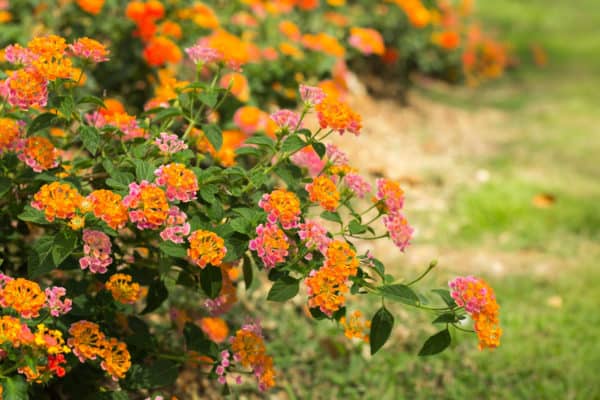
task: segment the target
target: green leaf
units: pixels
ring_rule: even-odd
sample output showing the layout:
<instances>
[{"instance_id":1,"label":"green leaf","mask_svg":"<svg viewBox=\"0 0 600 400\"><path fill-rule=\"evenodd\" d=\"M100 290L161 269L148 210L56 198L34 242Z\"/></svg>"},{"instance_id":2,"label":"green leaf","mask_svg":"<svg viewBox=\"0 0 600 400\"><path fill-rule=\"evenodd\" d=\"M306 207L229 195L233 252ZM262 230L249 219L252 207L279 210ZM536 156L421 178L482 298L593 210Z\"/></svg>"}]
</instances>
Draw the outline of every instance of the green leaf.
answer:
<instances>
[{"instance_id":1,"label":"green leaf","mask_svg":"<svg viewBox=\"0 0 600 400\"><path fill-rule=\"evenodd\" d=\"M18 215L18 218L23 221L30 222L38 224L49 224L49 222L47 221L43 212L32 207L26 204L22 213Z\"/></svg>"},{"instance_id":2,"label":"green leaf","mask_svg":"<svg viewBox=\"0 0 600 400\"><path fill-rule=\"evenodd\" d=\"M315 151L319 156L321 159L325 156L326 152L326 147L323 143L317 142L316 142L312 144L312 146Z\"/></svg>"},{"instance_id":3,"label":"green leaf","mask_svg":"<svg viewBox=\"0 0 600 400\"><path fill-rule=\"evenodd\" d=\"M34 244L28 258L28 277L32 279L52 271L54 267L51 254L54 243L54 238L50 236L41 236Z\"/></svg>"},{"instance_id":4,"label":"green leaf","mask_svg":"<svg viewBox=\"0 0 600 400\"><path fill-rule=\"evenodd\" d=\"M154 115L153 121L156 122L160 121L164 119L176 117L181 115L181 110L177 108L167 108L160 111Z\"/></svg>"},{"instance_id":5,"label":"green leaf","mask_svg":"<svg viewBox=\"0 0 600 400\"><path fill-rule=\"evenodd\" d=\"M177 244L170 241L162 241L159 245L159 249L165 254L172 257L179 258L184 258L187 256L187 252L185 248Z\"/></svg>"},{"instance_id":6,"label":"green leaf","mask_svg":"<svg viewBox=\"0 0 600 400\"><path fill-rule=\"evenodd\" d=\"M243 146L244 147L240 147L235 150L235 154L241 156L246 155L250 156L259 157L263 154L263 151L255 147Z\"/></svg>"},{"instance_id":7,"label":"green leaf","mask_svg":"<svg viewBox=\"0 0 600 400\"><path fill-rule=\"evenodd\" d=\"M58 267L76 248L78 244L77 235L73 231L69 230L62 230L55 236L51 254L54 266Z\"/></svg>"},{"instance_id":8,"label":"green leaf","mask_svg":"<svg viewBox=\"0 0 600 400\"><path fill-rule=\"evenodd\" d=\"M282 145L281 149L283 152L287 152L292 153L297 151L301 149L307 145L300 137L296 135L292 135L285 139L285 140Z\"/></svg>"},{"instance_id":9,"label":"green leaf","mask_svg":"<svg viewBox=\"0 0 600 400\"><path fill-rule=\"evenodd\" d=\"M207 265L200 273L200 283L201 287L208 297L212 299L216 298L219 294L221 289L222 283L222 278L221 269L217 267L211 265Z\"/></svg>"},{"instance_id":10,"label":"green leaf","mask_svg":"<svg viewBox=\"0 0 600 400\"><path fill-rule=\"evenodd\" d=\"M456 302L455 301L452 297L449 290L445 289L433 289L432 291L440 296L440 297L449 307L453 308L457 306Z\"/></svg>"},{"instance_id":11,"label":"green leaf","mask_svg":"<svg viewBox=\"0 0 600 400\"><path fill-rule=\"evenodd\" d=\"M217 125L213 124L206 124L202 125L202 129L206 137L216 150L217 152L221 148L222 144L222 134L221 130Z\"/></svg>"},{"instance_id":12,"label":"green leaf","mask_svg":"<svg viewBox=\"0 0 600 400\"><path fill-rule=\"evenodd\" d=\"M381 307L376 313L372 319L369 338L370 344L371 355L375 354L386 342L390 336L394 321L394 317L385 307Z\"/></svg>"},{"instance_id":13,"label":"green leaf","mask_svg":"<svg viewBox=\"0 0 600 400\"><path fill-rule=\"evenodd\" d=\"M185 324L184 331L184 335L187 351L194 351L202 355L205 355L216 359L218 356L218 348L216 344L208 339L204 333L200 328L194 324L189 322Z\"/></svg>"},{"instance_id":14,"label":"green leaf","mask_svg":"<svg viewBox=\"0 0 600 400\"><path fill-rule=\"evenodd\" d=\"M144 314L155 310L168 298L169 294L167 289L164 283L161 279L157 279L152 282L149 288L148 293L146 300L146 306L142 312Z\"/></svg>"},{"instance_id":15,"label":"green leaf","mask_svg":"<svg viewBox=\"0 0 600 400\"><path fill-rule=\"evenodd\" d=\"M323 219L341 224L342 224L342 220L338 212L323 211L320 216L323 218Z\"/></svg>"},{"instance_id":16,"label":"green leaf","mask_svg":"<svg viewBox=\"0 0 600 400\"><path fill-rule=\"evenodd\" d=\"M266 136L260 135L256 135L246 139L245 143L248 144L255 144L261 146L265 146L269 148L274 148L274 140Z\"/></svg>"},{"instance_id":17,"label":"green leaf","mask_svg":"<svg viewBox=\"0 0 600 400\"><path fill-rule=\"evenodd\" d=\"M97 105L102 108L106 108L106 107L102 99L98 97L94 96L85 96L83 97L76 102L79 104L93 104Z\"/></svg>"},{"instance_id":18,"label":"green leaf","mask_svg":"<svg viewBox=\"0 0 600 400\"><path fill-rule=\"evenodd\" d=\"M211 108L214 108L218 100L218 94L213 92L207 91L203 91L198 94L198 99L204 104Z\"/></svg>"},{"instance_id":19,"label":"green leaf","mask_svg":"<svg viewBox=\"0 0 600 400\"><path fill-rule=\"evenodd\" d=\"M49 127L54 121L54 120L58 118L55 114L49 113L42 113L35 118L31 123L27 131L27 135L29 136L38 131L45 128Z\"/></svg>"},{"instance_id":20,"label":"green leaf","mask_svg":"<svg viewBox=\"0 0 600 400\"><path fill-rule=\"evenodd\" d=\"M247 219L243 218L239 217L241 218L235 218L229 221L230 226L237 232L248 235L252 234L254 229L253 228L252 224Z\"/></svg>"},{"instance_id":21,"label":"green leaf","mask_svg":"<svg viewBox=\"0 0 600 400\"><path fill-rule=\"evenodd\" d=\"M363 233L367 231L367 227L361 224L356 220L352 220L349 224L349 230L351 234L359 234Z\"/></svg>"},{"instance_id":22,"label":"green leaf","mask_svg":"<svg viewBox=\"0 0 600 400\"><path fill-rule=\"evenodd\" d=\"M432 321L433 324L440 323L452 323L457 322L457 318L455 314L453 313L445 313L440 315Z\"/></svg>"},{"instance_id":23,"label":"green leaf","mask_svg":"<svg viewBox=\"0 0 600 400\"><path fill-rule=\"evenodd\" d=\"M254 264L254 260L251 255L246 254L244 255L243 264L243 268L244 282L246 290L248 290L251 286L253 279Z\"/></svg>"},{"instance_id":24,"label":"green leaf","mask_svg":"<svg viewBox=\"0 0 600 400\"><path fill-rule=\"evenodd\" d=\"M142 160L134 159L135 167L135 171L137 179L141 181L145 180L150 182L154 180L155 176L153 171L156 169L152 163Z\"/></svg>"},{"instance_id":25,"label":"green leaf","mask_svg":"<svg viewBox=\"0 0 600 400\"><path fill-rule=\"evenodd\" d=\"M294 297L298 294L299 290L299 281L287 276L275 282L268 293L267 300L279 302L283 302L288 300Z\"/></svg>"},{"instance_id":26,"label":"green leaf","mask_svg":"<svg viewBox=\"0 0 600 400\"><path fill-rule=\"evenodd\" d=\"M19 375L16 375L2 380L2 384L3 390L2 396L3 400L25 400L29 399L28 390L28 386L23 377Z\"/></svg>"},{"instance_id":27,"label":"green leaf","mask_svg":"<svg viewBox=\"0 0 600 400\"><path fill-rule=\"evenodd\" d=\"M153 389L173 385L179 374L179 364L175 361L159 359L149 365L144 365L136 364L132 365L123 383L123 387L130 390L143 389Z\"/></svg>"},{"instance_id":28,"label":"green leaf","mask_svg":"<svg viewBox=\"0 0 600 400\"><path fill-rule=\"evenodd\" d=\"M215 197L215 196L219 191L219 189L217 185L207 184L209 185L202 185L200 188L199 193L201 198L205 201L210 204L214 203L217 201Z\"/></svg>"},{"instance_id":29,"label":"green leaf","mask_svg":"<svg viewBox=\"0 0 600 400\"><path fill-rule=\"evenodd\" d=\"M60 113L68 120L71 120L71 117L75 107L72 97L68 96L65 96L61 102L59 108Z\"/></svg>"},{"instance_id":30,"label":"green leaf","mask_svg":"<svg viewBox=\"0 0 600 400\"><path fill-rule=\"evenodd\" d=\"M451 343L451 337L448 329L445 329L427 339L423 346L419 352L418 356L427 356L437 354L441 352L447 348Z\"/></svg>"},{"instance_id":31,"label":"green leaf","mask_svg":"<svg viewBox=\"0 0 600 400\"><path fill-rule=\"evenodd\" d=\"M408 286L403 284L395 284L393 285L385 285L379 288L380 293L387 298L407 304L411 305L415 305L419 303L418 297L414 291Z\"/></svg>"},{"instance_id":32,"label":"green leaf","mask_svg":"<svg viewBox=\"0 0 600 400\"><path fill-rule=\"evenodd\" d=\"M4 177L0 177L0 197L3 197L12 187L12 183L10 179Z\"/></svg>"},{"instance_id":33,"label":"green leaf","mask_svg":"<svg viewBox=\"0 0 600 400\"><path fill-rule=\"evenodd\" d=\"M100 136L98 132L95 128L83 124L80 128L79 133L84 147L94 156L95 156L99 147L100 143Z\"/></svg>"}]
</instances>

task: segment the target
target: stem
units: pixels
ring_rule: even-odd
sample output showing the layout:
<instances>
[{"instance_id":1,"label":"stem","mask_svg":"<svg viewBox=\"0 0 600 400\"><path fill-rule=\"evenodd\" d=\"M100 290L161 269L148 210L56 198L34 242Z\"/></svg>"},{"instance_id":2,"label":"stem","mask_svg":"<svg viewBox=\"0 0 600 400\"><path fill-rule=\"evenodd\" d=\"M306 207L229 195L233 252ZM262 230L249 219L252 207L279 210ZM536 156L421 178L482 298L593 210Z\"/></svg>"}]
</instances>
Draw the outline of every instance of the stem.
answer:
<instances>
[{"instance_id":1,"label":"stem","mask_svg":"<svg viewBox=\"0 0 600 400\"><path fill-rule=\"evenodd\" d=\"M437 261L432 261L429 265L425 272L424 272L418 277L406 285L410 286L416 283L422 279L437 265Z\"/></svg>"}]
</instances>

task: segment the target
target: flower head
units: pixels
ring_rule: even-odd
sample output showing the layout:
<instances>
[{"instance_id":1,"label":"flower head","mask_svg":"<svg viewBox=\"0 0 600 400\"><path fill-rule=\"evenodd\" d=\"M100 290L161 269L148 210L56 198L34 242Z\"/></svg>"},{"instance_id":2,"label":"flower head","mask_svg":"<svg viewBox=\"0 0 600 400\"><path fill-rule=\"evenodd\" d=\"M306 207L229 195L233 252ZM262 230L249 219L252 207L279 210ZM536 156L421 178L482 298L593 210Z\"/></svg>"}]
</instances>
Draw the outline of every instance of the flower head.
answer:
<instances>
[{"instance_id":1,"label":"flower head","mask_svg":"<svg viewBox=\"0 0 600 400\"><path fill-rule=\"evenodd\" d=\"M274 224L279 221L284 229L291 229L297 227L299 221L299 217L301 212L300 207L300 202L297 196L292 192L282 189L278 190L275 190L269 194L264 194L259 202L259 206L266 212L268 213L268 220L270 224Z\"/></svg>"},{"instance_id":2,"label":"flower head","mask_svg":"<svg viewBox=\"0 0 600 400\"><path fill-rule=\"evenodd\" d=\"M76 189L67 184L58 182L51 182L53 183L43 185L40 189L34 196L31 204L33 208L44 211L45 217L49 222L53 222L55 218L66 219L72 218L81 206L83 198Z\"/></svg>"},{"instance_id":3,"label":"flower head","mask_svg":"<svg viewBox=\"0 0 600 400\"><path fill-rule=\"evenodd\" d=\"M407 219L399 212L395 211L383 217L383 222L390 235L393 242L403 252L410 243L414 230L408 223Z\"/></svg>"},{"instance_id":4,"label":"flower head","mask_svg":"<svg viewBox=\"0 0 600 400\"><path fill-rule=\"evenodd\" d=\"M66 296L66 289L63 287L53 286L53 287L45 289L45 293L46 297L47 305L50 310L50 314L55 317L66 314L71 310L72 306L72 300L67 298L62 299L60 298Z\"/></svg>"},{"instance_id":5,"label":"flower head","mask_svg":"<svg viewBox=\"0 0 600 400\"><path fill-rule=\"evenodd\" d=\"M169 211L167 219L165 223L166 227L160 234L160 235L163 240L168 240L174 243L183 243L185 237L189 235L191 227L187 220L187 215L176 206L172 206Z\"/></svg>"},{"instance_id":6,"label":"flower head","mask_svg":"<svg viewBox=\"0 0 600 400\"><path fill-rule=\"evenodd\" d=\"M24 318L34 318L38 316L40 309L46 305L46 296L37 283L23 278L17 278L6 282L5 286L0 291L0 305L3 307L10 307L20 314Z\"/></svg>"},{"instance_id":7,"label":"flower head","mask_svg":"<svg viewBox=\"0 0 600 400\"><path fill-rule=\"evenodd\" d=\"M58 166L58 151L54 146L51 141L44 137L40 136L33 136L23 140L22 145L19 145L20 151L18 158L24 162L36 172L41 172Z\"/></svg>"},{"instance_id":8,"label":"flower head","mask_svg":"<svg viewBox=\"0 0 600 400\"><path fill-rule=\"evenodd\" d=\"M320 87L310 86L305 85L301 84L299 88L301 98L305 105L311 106L315 106L319 104L323 101L326 96L324 92Z\"/></svg>"},{"instance_id":9,"label":"flower head","mask_svg":"<svg viewBox=\"0 0 600 400\"><path fill-rule=\"evenodd\" d=\"M85 37L76 40L73 44L69 45L70 50L73 55L77 57L89 60L95 63L99 63L101 62L108 61L108 56L110 52L106 48L103 44L95 40Z\"/></svg>"},{"instance_id":10,"label":"flower head","mask_svg":"<svg viewBox=\"0 0 600 400\"><path fill-rule=\"evenodd\" d=\"M105 285L106 289L111 292L114 299L119 302L125 304L134 304L141 296L141 289L139 284L135 282L132 282L132 277L130 275L121 273L116 273L109 278Z\"/></svg>"},{"instance_id":11,"label":"flower head","mask_svg":"<svg viewBox=\"0 0 600 400\"><path fill-rule=\"evenodd\" d=\"M101 363L101 367L110 375L114 381L124 378L127 372L131 366L130 355L128 351L127 346L124 342L121 342L114 338L112 338L108 341L104 355L104 359Z\"/></svg>"},{"instance_id":12,"label":"flower head","mask_svg":"<svg viewBox=\"0 0 600 400\"><path fill-rule=\"evenodd\" d=\"M360 51L362 53L366 55L375 54L380 56L384 54L385 48L383 38L379 32L373 29L354 27L350 29L349 44Z\"/></svg>"},{"instance_id":13,"label":"flower head","mask_svg":"<svg viewBox=\"0 0 600 400\"><path fill-rule=\"evenodd\" d=\"M229 334L229 329L226 322L222 319L217 317L203 317L199 322L202 330L209 338L211 340L216 343L220 343L224 342L227 338Z\"/></svg>"},{"instance_id":14,"label":"flower head","mask_svg":"<svg viewBox=\"0 0 600 400\"><path fill-rule=\"evenodd\" d=\"M79 262L80 266L83 270L89 268L90 272L103 274L107 272L107 268L113 261L110 256L112 246L109 237L104 233L100 231L90 230L84 230L83 234L84 250L84 257L80 258Z\"/></svg>"},{"instance_id":15,"label":"flower head","mask_svg":"<svg viewBox=\"0 0 600 400\"><path fill-rule=\"evenodd\" d=\"M118 194L108 190L102 189L93 191L86 199L88 201L83 203L88 205L94 216L102 220L113 229L120 229L127 223L128 219L127 209L122 202L122 197Z\"/></svg>"},{"instance_id":16,"label":"flower head","mask_svg":"<svg viewBox=\"0 0 600 400\"><path fill-rule=\"evenodd\" d=\"M14 119L10 118L6 118L0 117L0 156L4 152L14 149L19 136L20 136L21 130L20 124Z\"/></svg>"},{"instance_id":17,"label":"flower head","mask_svg":"<svg viewBox=\"0 0 600 400\"><path fill-rule=\"evenodd\" d=\"M129 217L132 222L137 224L138 229L157 229L162 226L168 217L169 205L167 201L167 196L161 188L144 180L139 184L132 182L129 186L129 193L123 200L123 204L130 209L129 213Z\"/></svg>"},{"instance_id":18,"label":"flower head","mask_svg":"<svg viewBox=\"0 0 600 400\"><path fill-rule=\"evenodd\" d=\"M205 268L208 263L214 266L220 266L226 254L227 250L223 239L215 233L213 232L202 230L195 230L189 237L190 246L187 252L188 256L201 268Z\"/></svg>"},{"instance_id":19,"label":"flower head","mask_svg":"<svg viewBox=\"0 0 600 400\"><path fill-rule=\"evenodd\" d=\"M162 154L167 155L174 154L188 148L188 145L183 141L175 134L170 134L166 132L161 132L160 137L155 139L154 143L159 149Z\"/></svg>"},{"instance_id":20,"label":"flower head","mask_svg":"<svg viewBox=\"0 0 600 400\"><path fill-rule=\"evenodd\" d=\"M23 109L27 109L31 107L45 107L48 99L48 81L37 69L31 68L24 68L13 72L4 82L3 88L0 92L10 105L16 107Z\"/></svg>"},{"instance_id":21,"label":"flower head","mask_svg":"<svg viewBox=\"0 0 600 400\"><path fill-rule=\"evenodd\" d=\"M401 210L404 204L404 192L398 183L394 181L382 178L376 180L377 190L376 196L377 200L383 201L387 209L386 212L393 212Z\"/></svg>"},{"instance_id":22,"label":"flower head","mask_svg":"<svg viewBox=\"0 0 600 400\"><path fill-rule=\"evenodd\" d=\"M68 346L72 349L73 353L77 356L82 363L89 359L90 360L95 360L98 356L103 357L108 343L106 337L97 324L89 321L82 320L71 324L69 331L70 337L67 342Z\"/></svg>"},{"instance_id":23,"label":"flower head","mask_svg":"<svg viewBox=\"0 0 600 400\"><path fill-rule=\"evenodd\" d=\"M290 158L292 162L300 167L303 167L307 169L309 174L313 177L317 176L325 167L325 163L311 146L307 146L302 149L294 154Z\"/></svg>"},{"instance_id":24,"label":"flower head","mask_svg":"<svg viewBox=\"0 0 600 400\"><path fill-rule=\"evenodd\" d=\"M299 114L293 111L285 109L281 109L271 114L270 118L276 123L280 130L285 131L294 131L298 129L302 128Z\"/></svg>"},{"instance_id":25,"label":"flower head","mask_svg":"<svg viewBox=\"0 0 600 400\"><path fill-rule=\"evenodd\" d=\"M371 184L366 181L362 176L356 173L351 172L345 175L343 179L344 182L349 189L356 194L359 198L363 198L366 194L372 190Z\"/></svg>"},{"instance_id":26,"label":"flower head","mask_svg":"<svg viewBox=\"0 0 600 400\"><path fill-rule=\"evenodd\" d=\"M283 231L275 225L271 224L264 225L260 224L256 229L257 237L249 242L249 249L256 252L263 262L266 269L268 270L274 267L279 263L284 262L288 254L289 240Z\"/></svg>"},{"instance_id":27,"label":"flower head","mask_svg":"<svg viewBox=\"0 0 600 400\"><path fill-rule=\"evenodd\" d=\"M360 134L361 124L361 116L352 110L349 105L336 99L334 96L329 95L324 98L322 102L316 106L317 114L321 128L325 129L326 128L332 129L342 134L346 131L350 132L356 135Z\"/></svg>"},{"instance_id":28,"label":"flower head","mask_svg":"<svg viewBox=\"0 0 600 400\"><path fill-rule=\"evenodd\" d=\"M157 177L156 182L158 185L166 187L166 196L170 201L179 200L183 202L188 202L194 200L196 197L196 193L198 190L198 184L196 175L183 164L177 163L173 163L160 166L154 173Z\"/></svg>"},{"instance_id":29,"label":"flower head","mask_svg":"<svg viewBox=\"0 0 600 400\"><path fill-rule=\"evenodd\" d=\"M325 175L321 175L313 179L313 181L306 185L306 189L309 194L310 201L319 203L323 208L329 211L335 211L339 205L340 195L335 184L332 179Z\"/></svg>"},{"instance_id":30,"label":"flower head","mask_svg":"<svg viewBox=\"0 0 600 400\"><path fill-rule=\"evenodd\" d=\"M219 51L215 49L205 45L205 41L201 39L197 43L190 47L185 49L185 51L192 61L196 64L207 64L220 61L223 57Z\"/></svg>"},{"instance_id":31,"label":"flower head","mask_svg":"<svg viewBox=\"0 0 600 400\"><path fill-rule=\"evenodd\" d=\"M235 336L231 340L231 348L233 352L235 361L240 363L244 367L252 368L258 381L260 390L266 390L275 385L274 379L275 375L272 358L266 354L266 349L260 327L256 324L246 324L236 332Z\"/></svg>"},{"instance_id":32,"label":"flower head","mask_svg":"<svg viewBox=\"0 0 600 400\"><path fill-rule=\"evenodd\" d=\"M474 322L474 328L478 336L480 349L498 347L500 343L500 339L502 331L499 325L499 307L497 303L493 289L482 279L471 276L465 277L458 277L449 282L452 297L458 306L463 307L471 316Z\"/></svg>"},{"instance_id":33,"label":"flower head","mask_svg":"<svg viewBox=\"0 0 600 400\"><path fill-rule=\"evenodd\" d=\"M299 234L300 239L304 241L304 244L307 248L312 249L316 248L317 249L324 254L325 254L327 248L332 239L327 235L327 231L321 224L316 221L306 220L304 223L299 225L298 236Z\"/></svg>"}]
</instances>

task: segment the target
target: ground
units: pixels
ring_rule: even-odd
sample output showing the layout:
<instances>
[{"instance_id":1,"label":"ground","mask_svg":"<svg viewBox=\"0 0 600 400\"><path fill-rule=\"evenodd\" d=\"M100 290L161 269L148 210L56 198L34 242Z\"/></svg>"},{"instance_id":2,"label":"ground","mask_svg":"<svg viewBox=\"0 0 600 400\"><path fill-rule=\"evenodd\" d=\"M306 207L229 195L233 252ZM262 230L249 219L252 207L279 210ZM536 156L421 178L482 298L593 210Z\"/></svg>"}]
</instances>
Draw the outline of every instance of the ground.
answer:
<instances>
[{"instance_id":1,"label":"ground","mask_svg":"<svg viewBox=\"0 0 600 400\"><path fill-rule=\"evenodd\" d=\"M600 382L595 373L600 364L600 313L600 272L597 262L600 252L600 169L596 158L600 151L600 42L596 33L600 22L600 2L583 0L576 4L554 0L505 0L479 3L478 15L510 43L522 64L499 81L474 88L459 88L421 80L410 94L407 108L390 99L377 99L355 90L351 101L364 117L364 133L358 138L347 136L337 141L350 153L353 163L374 176L383 175L402 180L407 191L406 214L417 230L413 245L403 255L387 243L373 249L396 275L412 278L434 258L440 265L419 287L425 289L443 285L456 274L471 274L483 277L496 289L504 334L501 347L493 352L478 352L474 335L458 335L457 345L436 358L419 358L415 355L428 333L436 332L428 317L393 305L396 323L392 338L378 355L369 357L367 346L349 343L335 324L314 324L297 312L300 306L268 304L263 305L275 317L264 322L270 330L270 347L276 355L282 389L271 394L271 398L326 399L600 399ZM546 67L533 66L530 45L539 45L549 54ZM373 312L377 304L357 303L364 311ZM337 339L325 339L327 333L337 335ZM258 395L242 391L239 397Z\"/></svg>"}]
</instances>

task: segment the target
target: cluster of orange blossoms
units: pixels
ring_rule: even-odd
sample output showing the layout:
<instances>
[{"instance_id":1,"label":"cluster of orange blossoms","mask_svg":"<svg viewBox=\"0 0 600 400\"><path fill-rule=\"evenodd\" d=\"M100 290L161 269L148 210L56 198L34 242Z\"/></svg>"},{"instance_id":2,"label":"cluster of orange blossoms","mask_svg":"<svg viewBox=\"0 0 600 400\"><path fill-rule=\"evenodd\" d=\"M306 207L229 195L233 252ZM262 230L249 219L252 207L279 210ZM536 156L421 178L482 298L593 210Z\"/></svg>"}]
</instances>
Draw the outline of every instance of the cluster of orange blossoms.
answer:
<instances>
[{"instance_id":1,"label":"cluster of orange blossoms","mask_svg":"<svg viewBox=\"0 0 600 400\"><path fill-rule=\"evenodd\" d=\"M142 292L139 284L135 282L132 282L132 278L129 274L117 273L111 276L105 285L106 289L111 292L112 295L115 300L123 304L132 304L139 300Z\"/></svg>"},{"instance_id":2,"label":"cluster of orange blossoms","mask_svg":"<svg viewBox=\"0 0 600 400\"><path fill-rule=\"evenodd\" d=\"M309 297L308 304L310 308L319 308L321 312L331 317L333 313L342 308L345 303L345 299L344 294L349 291L347 283L349 278L356 275L358 270L359 261L354 250L345 242L337 240L333 240L328 245L325 256L325 262L323 266L317 270L313 270L305 281Z\"/></svg>"},{"instance_id":3,"label":"cluster of orange blossoms","mask_svg":"<svg viewBox=\"0 0 600 400\"><path fill-rule=\"evenodd\" d=\"M362 126L362 120L360 115L354 111L352 109L349 105L339 100L334 96L328 95L315 107L320 126L322 129L329 128L334 130L342 134L347 131L357 135L359 134Z\"/></svg>"},{"instance_id":4,"label":"cluster of orange blossoms","mask_svg":"<svg viewBox=\"0 0 600 400\"><path fill-rule=\"evenodd\" d=\"M188 239L190 243L190 246L187 252L189 257L201 268L205 268L209 264L216 266L221 265L222 261L226 254L227 250L223 239L213 232L202 230L199 230L192 232Z\"/></svg>"},{"instance_id":5,"label":"cluster of orange blossoms","mask_svg":"<svg viewBox=\"0 0 600 400\"><path fill-rule=\"evenodd\" d=\"M105 189L102 189L94 191L87 196L87 206L94 215L96 217L100 219L113 229L119 229L125 226L128 220L127 208L123 205L121 195Z\"/></svg>"},{"instance_id":6,"label":"cluster of orange blossoms","mask_svg":"<svg viewBox=\"0 0 600 400\"><path fill-rule=\"evenodd\" d=\"M496 301L494 290L482 279L468 276L466 277L457 277L449 283L451 294L457 305L464 308L471 316L474 322L474 328L478 336L480 349L499 347L502 331L499 325L499 306Z\"/></svg>"},{"instance_id":7,"label":"cluster of orange blossoms","mask_svg":"<svg viewBox=\"0 0 600 400\"><path fill-rule=\"evenodd\" d=\"M74 323L70 326L69 331L70 337L67 342L75 355L79 358L80 362L84 362L90 360L102 359L101 366L115 381L124 378L131 365L130 356L126 344L115 339L106 337L97 324L83 320Z\"/></svg>"},{"instance_id":8,"label":"cluster of orange blossoms","mask_svg":"<svg viewBox=\"0 0 600 400\"><path fill-rule=\"evenodd\" d=\"M242 366L253 370L259 384L259 388L263 391L267 390L275 385L275 374L272 357L266 354L266 349L262 335L262 330L256 323L247 324L237 331L235 335L231 340L231 348L233 352L235 361L239 362Z\"/></svg>"},{"instance_id":9,"label":"cluster of orange blossoms","mask_svg":"<svg viewBox=\"0 0 600 400\"><path fill-rule=\"evenodd\" d=\"M321 175L314 178L312 182L306 185L306 189L309 194L309 199L313 202L317 202L325 209L333 212L339 207L340 195L335 184L331 178L325 175Z\"/></svg>"},{"instance_id":10,"label":"cluster of orange blossoms","mask_svg":"<svg viewBox=\"0 0 600 400\"><path fill-rule=\"evenodd\" d=\"M369 342L369 331L372 323L368 320L363 320L361 311L357 310L351 314L349 318L344 316L340 318L340 323L344 329L345 336L349 339L357 339L361 340L365 342Z\"/></svg>"},{"instance_id":11,"label":"cluster of orange blossoms","mask_svg":"<svg viewBox=\"0 0 600 400\"><path fill-rule=\"evenodd\" d=\"M32 203L33 207L44 212L46 218L49 222L53 222L55 218L66 219L72 218L80 208L83 201L83 198L75 188L66 183L52 182L53 183L43 185L38 192L34 195Z\"/></svg>"}]
</instances>

